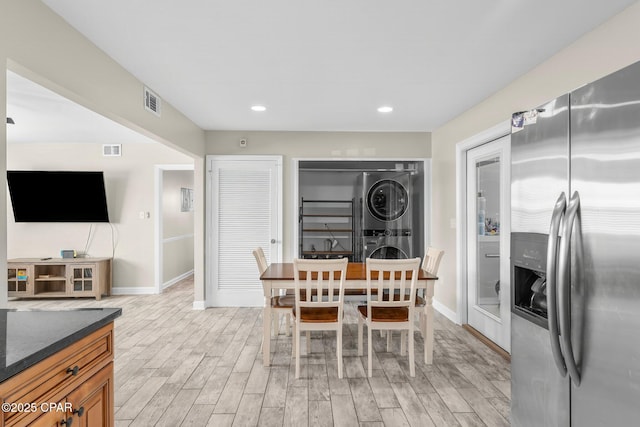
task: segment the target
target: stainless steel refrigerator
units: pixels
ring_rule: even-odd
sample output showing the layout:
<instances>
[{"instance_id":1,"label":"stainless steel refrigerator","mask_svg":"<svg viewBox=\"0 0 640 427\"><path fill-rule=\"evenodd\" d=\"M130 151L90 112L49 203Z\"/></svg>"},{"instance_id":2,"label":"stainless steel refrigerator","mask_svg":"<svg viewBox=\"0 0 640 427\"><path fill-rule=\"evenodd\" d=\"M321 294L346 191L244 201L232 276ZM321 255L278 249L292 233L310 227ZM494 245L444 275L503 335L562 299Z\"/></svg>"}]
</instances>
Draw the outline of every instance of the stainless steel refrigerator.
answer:
<instances>
[{"instance_id":1,"label":"stainless steel refrigerator","mask_svg":"<svg viewBox=\"0 0 640 427\"><path fill-rule=\"evenodd\" d=\"M512 353L511 421L513 426L536 426L610 427L640 425L640 62L529 111L514 114L514 130L511 137L512 169L511 267Z\"/></svg>"}]
</instances>

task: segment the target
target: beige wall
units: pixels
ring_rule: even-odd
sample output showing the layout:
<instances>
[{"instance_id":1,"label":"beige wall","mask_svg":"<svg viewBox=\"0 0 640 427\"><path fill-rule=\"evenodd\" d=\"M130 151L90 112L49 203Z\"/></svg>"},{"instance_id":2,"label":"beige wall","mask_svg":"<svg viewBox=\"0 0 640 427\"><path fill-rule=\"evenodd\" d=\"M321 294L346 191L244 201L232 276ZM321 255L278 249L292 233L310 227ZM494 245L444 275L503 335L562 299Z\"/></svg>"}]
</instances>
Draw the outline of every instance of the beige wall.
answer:
<instances>
[{"instance_id":1,"label":"beige wall","mask_svg":"<svg viewBox=\"0 0 640 427\"><path fill-rule=\"evenodd\" d=\"M433 219L432 228L433 244L446 250L439 271L440 279L436 287L435 299L457 313L456 270L456 230L450 227L450 220L456 217L456 188L455 147L457 143L509 119L512 112L529 109L632 63L640 60L640 45L632 41L640 39L640 2L625 11L584 36L574 43L484 101L433 132L432 137L433 169Z\"/></svg>"},{"instance_id":2,"label":"beige wall","mask_svg":"<svg viewBox=\"0 0 640 427\"><path fill-rule=\"evenodd\" d=\"M188 154L194 158L196 175L200 180L195 180L194 187L200 201L204 193L204 132L183 115L167 103L163 103L162 117L158 118L144 110L142 99L143 84L90 42L38 0L10 0L0 2L0 63L20 74L76 102L139 132ZM196 300L204 301L204 211L202 203L196 202L195 223L195 266ZM0 202L5 203L5 166L4 155L6 144L5 124L3 120L0 126ZM5 117L6 99L5 72L0 79L0 116ZM4 269L6 245L4 239L0 239L0 270ZM4 305L6 298L6 281L0 281L0 304ZM0 206L0 232L4 231L6 206Z\"/></svg>"},{"instance_id":3,"label":"beige wall","mask_svg":"<svg viewBox=\"0 0 640 427\"><path fill-rule=\"evenodd\" d=\"M194 177L194 172L190 170L165 170L162 175L163 187L162 192L163 250L162 269L163 267L162 277L163 285L172 284L179 278L193 270L194 260L193 248L194 244L194 211L182 212L181 188L193 189Z\"/></svg>"},{"instance_id":4,"label":"beige wall","mask_svg":"<svg viewBox=\"0 0 640 427\"><path fill-rule=\"evenodd\" d=\"M104 171L109 217L114 228L115 252L113 267L113 288L141 288L154 286L154 223L157 219L154 209L155 163L192 164L192 158L160 144L123 144L121 157L102 157L102 144L10 144L7 148L7 168L12 169L39 170L91 170ZM7 213L7 247L8 257L59 257L60 249L74 249L78 252L82 252L88 239L90 224L78 223L15 223L9 202ZM91 256L108 257L112 256L111 227L107 224L94 224L87 253ZM139 219L139 212L150 212L150 219Z\"/></svg>"},{"instance_id":5,"label":"beige wall","mask_svg":"<svg viewBox=\"0 0 640 427\"><path fill-rule=\"evenodd\" d=\"M292 225L297 219L292 218L293 200L293 179L291 175L292 159L299 158L317 158L328 159L332 158L351 159L389 158L394 159L431 158L431 135L427 133L412 132L402 133L332 132L253 132L231 131L207 131L206 136L206 153L221 155L283 155L283 161L284 242L283 253L286 260L292 250ZM246 148L239 147L240 138L246 138L248 143Z\"/></svg>"}]
</instances>

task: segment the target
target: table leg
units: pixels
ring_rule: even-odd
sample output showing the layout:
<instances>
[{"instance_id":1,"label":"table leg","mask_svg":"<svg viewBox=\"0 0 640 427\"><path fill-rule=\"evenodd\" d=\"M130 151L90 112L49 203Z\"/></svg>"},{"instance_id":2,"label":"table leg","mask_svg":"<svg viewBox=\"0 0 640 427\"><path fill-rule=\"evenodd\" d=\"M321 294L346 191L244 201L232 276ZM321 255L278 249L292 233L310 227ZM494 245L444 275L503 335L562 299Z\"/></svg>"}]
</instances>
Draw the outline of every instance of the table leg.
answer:
<instances>
[{"instance_id":1,"label":"table leg","mask_svg":"<svg viewBox=\"0 0 640 427\"><path fill-rule=\"evenodd\" d=\"M434 334L434 314L432 302L433 302L434 283L430 281L425 292L425 300L424 313L426 321L426 336L423 337L424 341L424 350L425 364L429 365L432 364L433 358Z\"/></svg>"},{"instance_id":2,"label":"table leg","mask_svg":"<svg viewBox=\"0 0 640 427\"><path fill-rule=\"evenodd\" d=\"M270 366L270 355L271 333L271 291L270 286L264 284L264 298L263 321L263 340L262 344L263 360L263 366Z\"/></svg>"}]
</instances>

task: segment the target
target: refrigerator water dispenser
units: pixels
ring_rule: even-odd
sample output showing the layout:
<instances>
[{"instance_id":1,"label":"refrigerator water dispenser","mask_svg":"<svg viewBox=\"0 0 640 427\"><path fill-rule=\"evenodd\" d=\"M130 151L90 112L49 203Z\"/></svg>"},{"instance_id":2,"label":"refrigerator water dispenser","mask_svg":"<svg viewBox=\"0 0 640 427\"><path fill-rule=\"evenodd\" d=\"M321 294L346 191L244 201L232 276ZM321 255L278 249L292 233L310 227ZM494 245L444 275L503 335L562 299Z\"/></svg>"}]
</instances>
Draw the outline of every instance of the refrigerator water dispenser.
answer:
<instances>
[{"instance_id":1,"label":"refrigerator water dispenser","mask_svg":"<svg viewBox=\"0 0 640 427\"><path fill-rule=\"evenodd\" d=\"M511 233L511 264L512 302L511 309L513 313L543 327L548 329L547 313L546 272L547 235L536 233Z\"/></svg>"}]
</instances>

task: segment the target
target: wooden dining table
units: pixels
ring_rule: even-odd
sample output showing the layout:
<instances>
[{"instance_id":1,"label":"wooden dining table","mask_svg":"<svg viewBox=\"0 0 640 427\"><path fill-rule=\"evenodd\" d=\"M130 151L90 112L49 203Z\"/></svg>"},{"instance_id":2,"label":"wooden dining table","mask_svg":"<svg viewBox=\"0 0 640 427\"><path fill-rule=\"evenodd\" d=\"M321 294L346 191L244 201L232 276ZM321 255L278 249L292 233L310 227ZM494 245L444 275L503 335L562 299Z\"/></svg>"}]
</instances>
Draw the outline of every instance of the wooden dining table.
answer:
<instances>
[{"instance_id":1,"label":"wooden dining table","mask_svg":"<svg viewBox=\"0 0 640 427\"><path fill-rule=\"evenodd\" d=\"M260 277L263 283L264 297L263 328L263 366L270 366L271 334L271 299L273 290L280 290L295 289L294 272L293 263L272 263ZM416 289L424 289L425 304L422 308L426 317L426 332L424 338L424 358L425 364L431 364L433 357L433 332L434 316L432 303L434 292L435 281L438 277L420 269ZM354 263L350 262L347 267L345 286L345 294L352 294L356 290L366 292L366 268L365 263Z\"/></svg>"}]
</instances>

